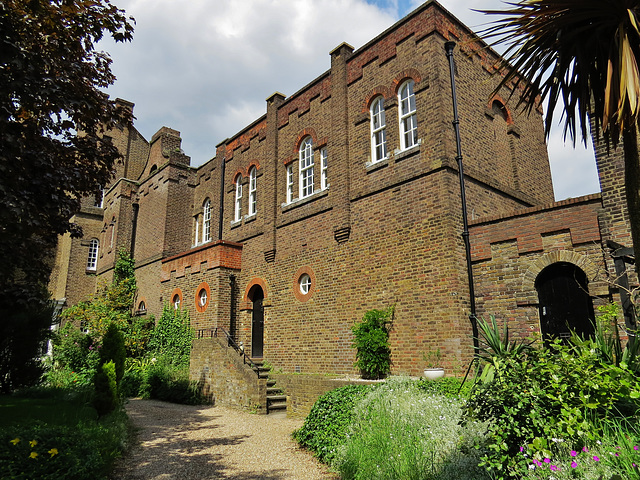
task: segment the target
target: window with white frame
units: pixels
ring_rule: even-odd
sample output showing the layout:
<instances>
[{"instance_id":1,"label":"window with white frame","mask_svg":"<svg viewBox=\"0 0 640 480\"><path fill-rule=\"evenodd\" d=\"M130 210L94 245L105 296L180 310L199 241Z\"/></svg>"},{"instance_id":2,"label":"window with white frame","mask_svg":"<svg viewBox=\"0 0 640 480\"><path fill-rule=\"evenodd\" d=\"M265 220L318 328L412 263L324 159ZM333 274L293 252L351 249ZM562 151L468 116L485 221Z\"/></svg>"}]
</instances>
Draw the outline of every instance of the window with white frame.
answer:
<instances>
[{"instance_id":1,"label":"window with white frame","mask_svg":"<svg viewBox=\"0 0 640 480\"><path fill-rule=\"evenodd\" d=\"M372 158L371 159L372 163L378 162L387 158L386 133L386 125L384 105L384 100L382 96L378 96L374 101L371 106L370 112L371 118Z\"/></svg>"},{"instance_id":2,"label":"window with white frame","mask_svg":"<svg viewBox=\"0 0 640 480\"><path fill-rule=\"evenodd\" d=\"M290 203L293 201L294 181L293 164L291 164L287 166L287 190L286 203Z\"/></svg>"},{"instance_id":3,"label":"window with white frame","mask_svg":"<svg viewBox=\"0 0 640 480\"><path fill-rule=\"evenodd\" d=\"M200 232L200 218L197 214L194 218L195 229L194 234L194 245L196 246L200 244L200 240L199 236Z\"/></svg>"},{"instance_id":4,"label":"window with white frame","mask_svg":"<svg viewBox=\"0 0 640 480\"><path fill-rule=\"evenodd\" d=\"M97 268L98 253L99 247L99 243L98 239L92 239L89 244L89 249L86 269L94 272Z\"/></svg>"},{"instance_id":5,"label":"window with white frame","mask_svg":"<svg viewBox=\"0 0 640 480\"><path fill-rule=\"evenodd\" d=\"M323 148L320 153L321 153L321 189L323 190L328 187L328 156L327 149Z\"/></svg>"},{"instance_id":6,"label":"window with white frame","mask_svg":"<svg viewBox=\"0 0 640 480\"><path fill-rule=\"evenodd\" d=\"M236 179L235 188L235 196L234 221L240 221L242 217L242 194L243 196L242 187L242 176L238 175Z\"/></svg>"},{"instance_id":7,"label":"window with white frame","mask_svg":"<svg viewBox=\"0 0 640 480\"><path fill-rule=\"evenodd\" d=\"M305 273L300 277L299 281L299 285L300 291L303 295L307 295L310 291L312 282L311 281L310 275L309 275Z\"/></svg>"},{"instance_id":8,"label":"window with white frame","mask_svg":"<svg viewBox=\"0 0 640 480\"><path fill-rule=\"evenodd\" d=\"M248 215L251 216L256 214L257 200L257 170L255 166L250 168L249 175L249 202Z\"/></svg>"},{"instance_id":9,"label":"window with white frame","mask_svg":"<svg viewBox=\"0 0 640 480\"><path fill-rule=\"evenodd\" d=\"M209 199L206 199L203 205L203 217L202 228L203 226L202 235L202 243L206 243L211 241L211 203Z\"/></svg>"},{"instance_id":10,"label":"window with white frame","mask_svg":"<svg viewBox=\"0 0 640 480\"><path fill-rule=\"evenodd\" d=\"M401 149L404 150L416 145L418 140L417 126L416 105L414 92L413 88L414 84L413 80L408 80L401 85L398 92L400 129L401 145Z\"/></svg>"},{"instance_id":11,"label":"window with white frame","mask_svg":"<svg viewBox=\"0 0 640 480\"><path fill-rule=\"evenodd\" d=\"M304 198L313 194L314 190L314 158L313 154L312 141L311 137L306 137L300 146L299 153L299 175L300 179L299 188L299 197Z\"/></svg>"},{"instance_id":12,"label":"window with white frame","mask_svg":"<svg viewBox=\"0 0 640 480\"><path fill-rule=\"evenodd\" d=\"M114 245L115 237L115 227L116 219L114 216L110 224L110 235L109 248L112 249Z\"/></svg>"}]
</instances>

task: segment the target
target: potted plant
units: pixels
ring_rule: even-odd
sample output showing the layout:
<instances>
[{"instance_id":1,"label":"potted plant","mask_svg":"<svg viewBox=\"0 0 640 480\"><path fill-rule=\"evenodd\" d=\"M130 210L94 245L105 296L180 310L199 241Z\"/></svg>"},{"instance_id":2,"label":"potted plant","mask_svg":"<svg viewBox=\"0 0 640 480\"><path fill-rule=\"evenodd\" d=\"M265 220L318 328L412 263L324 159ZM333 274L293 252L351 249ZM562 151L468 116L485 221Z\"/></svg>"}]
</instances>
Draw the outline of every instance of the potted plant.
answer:
<instances>
[{"instance_id":1,"label":"potted plant","mask_svg":"<svg viewBox=\"0 0 640 480\"><path fill-rule=\"evenodd\" d=\"M442 356L439 348L434 351L430 349L426 354L423 354L423 360L425 361L424 376L429 379L435 379L440 378L444 376L444 369L441 365L441 358Z\"/></svg>"}]
</instances>

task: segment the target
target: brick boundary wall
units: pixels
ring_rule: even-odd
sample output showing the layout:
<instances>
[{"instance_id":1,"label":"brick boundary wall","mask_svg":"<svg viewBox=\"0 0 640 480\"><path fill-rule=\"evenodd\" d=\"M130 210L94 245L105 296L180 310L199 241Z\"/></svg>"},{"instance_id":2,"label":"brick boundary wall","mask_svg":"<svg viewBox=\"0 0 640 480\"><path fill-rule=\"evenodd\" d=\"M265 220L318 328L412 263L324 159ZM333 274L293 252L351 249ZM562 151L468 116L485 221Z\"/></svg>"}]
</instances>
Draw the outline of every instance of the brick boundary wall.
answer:
<instances>
[{"instance_id":1,"label":"brick boundary wall","mask_svg":"<svg viewBox=\"0 0 640 480\"><path fill-rule=\"evenodd\" d=\"M198 381L204 395L215 405L254 409L259 414L265 414L266 400L266 379L259 379L254 371L242 361L242 357L226 345L226 339L220 338L204 338L194 340L192 344L190 367L190 380Z\"/></svg>"},{"instance_id":2,"label":"brick boundary wall","mask_svg":"<svg viewBox=\"0 0 640 480\"><path fill-rule=\"evenodd\" d=\"M287 397L287 416L294 418L305 418L309 413L312 407L319 397L327 392L346 385L372 384L379 382L354 379L345 379L344 377L317 375L291 374L275 374L271 373L270 378L276 381L276 386L282 389Z\"/></svg>"}]
</instances>

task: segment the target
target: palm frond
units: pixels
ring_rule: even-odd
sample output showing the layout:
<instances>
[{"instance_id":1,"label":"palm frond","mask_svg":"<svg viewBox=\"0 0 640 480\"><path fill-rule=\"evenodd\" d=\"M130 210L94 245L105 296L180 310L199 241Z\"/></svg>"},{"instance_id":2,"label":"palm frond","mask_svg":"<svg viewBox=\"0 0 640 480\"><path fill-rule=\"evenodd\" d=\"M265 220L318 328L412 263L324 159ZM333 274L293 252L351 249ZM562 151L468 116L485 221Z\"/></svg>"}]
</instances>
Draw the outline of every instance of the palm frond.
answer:
<instances>
[{"instance_id":1,"label":"palm frond","mask_svg":"<svg viewBox=\"0 0 640 480\"><path fill-rule=\"evenodd\" d=\"M637 20L640 9L640 0L522 0L518 2L505 2L508 7L504 10L484 10L483 13L502 16L479 34L493 46L502 45L506 47L503 77L496 91L508 87L519 96L519 105L529 112L548 99L548 109L545 115L545 134L549 134L552 126L555 106L561 104L564 133L575 141L578 131L585 142L589 133L589 116L592 114L597 133L601 129L616 142L622 129L636 122L640 101L640 74L638 70L638 58L640 54L640 31Z\"/></svg>"}]
</instances>

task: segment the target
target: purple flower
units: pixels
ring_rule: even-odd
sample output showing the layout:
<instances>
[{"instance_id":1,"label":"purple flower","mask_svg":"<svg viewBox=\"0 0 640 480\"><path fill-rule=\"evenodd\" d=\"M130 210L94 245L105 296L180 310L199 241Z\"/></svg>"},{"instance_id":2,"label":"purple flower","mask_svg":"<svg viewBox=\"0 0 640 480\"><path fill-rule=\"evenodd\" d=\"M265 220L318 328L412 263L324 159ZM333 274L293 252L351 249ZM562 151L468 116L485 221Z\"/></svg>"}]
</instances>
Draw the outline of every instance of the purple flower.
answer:
<instances>
[{"instance_id":1,"label":"purple flower","mask_svg":"<svg viewBox=\"0 0 640 480\"><path fill-rule=\"evenodd\" d=\"M520 449L521 454L524 450L524 447L521 446Z\"/></svg>"},{"instance_id":2,"label":"purple flower","mask_svg":"<svg viewBox=\"0 0 640 480\"><path fill-rule=\"evenodd\" d=\"M544 461L546 463L550 463L551 460L549 458L545 458Z\"/></svg>"},{"instance_id":3,"label":"purple flower","mask_svg":"<svg viewBox=\"0 0 640 480\"><path fill-rule=\"evenodd\" d=\"M538 466L541 466L542 465L541 462L536 459L533 459L533 463Z\"/></svg>"},{"instance_id":4,"label":"purple flower","mask_svg":"<svg viewBox=\"0 0 640 480\"><path fill-rule=\"evenodd\" d=\"M600 460L598 456L593 456L593 460L595 461L599 461Z\"/></svg>"},{"instance_id":5,"label":"purple flower","mask_svg":"<svg viewBox=\"0 0 640 480\"><path fill-rule=\"evenodd\" d=\"M550 468L551 471L558 471L559 469L560 468L555 465L551 465Z\"/></svg>"},{"instance_id":6,"label":"purple flower","mask_svg":"<svg viewBox=\"0 0 640 480\"><path fill-rule=\"evenodd\" d=\"M633 450L637 451L640 450L640 447L639 446L635 446L634 445Z\"/></svg>"},{"instance_id":7,"label":"purple flower","mask_svg":"<svg viewBox=\"0 0 640 480\"><path fill-rule=\"evenodd\" d=\"M572 457L576 457L578 454L578 452L574 450L573 449L570 453L570 454Z\"/></svg>"},{"instance_id":8,"label":"purple flower","mask_svg":"<svg viewBox=\"0 0 640 480\"><path fill-rule=\"evenodd\" d=\"M584 453L588 452L588 448L586 446L582 448L582 452L586 452Z\"/></svg>"},{"instance_id":9,"label":"purple flower","mask_svg":"<svg viewBox=\"0 0 640 480\"><path fill-rule=\"evenodd\" d=\"M578 464L576 463L578 462L572 461L571 466L573 468L577 468Z\"/></svg>"}]
</instances>

